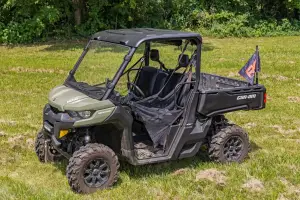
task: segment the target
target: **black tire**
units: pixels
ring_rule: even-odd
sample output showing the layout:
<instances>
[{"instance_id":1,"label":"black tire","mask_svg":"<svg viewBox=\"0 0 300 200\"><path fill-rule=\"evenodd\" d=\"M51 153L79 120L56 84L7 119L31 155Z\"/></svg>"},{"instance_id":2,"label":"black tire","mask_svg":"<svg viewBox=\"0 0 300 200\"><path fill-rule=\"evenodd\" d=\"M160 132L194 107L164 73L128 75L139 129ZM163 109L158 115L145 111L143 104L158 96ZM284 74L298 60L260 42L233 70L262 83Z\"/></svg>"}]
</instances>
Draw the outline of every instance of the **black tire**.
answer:
<instances>
[{"instance_id":1,"label":"black tire","mask_svg":"<svg viewBox=\"0 0 300 200\"><path fill-rule=\"evenodd\" d=\"M38 132L35 142L35 151L38 158L40 162L45 162L45 140L47 139L44 134L43 131L39 131L41 132ZM52 147L50 143L49 142L48 155L48 161L53 162L55 162L63 159L63 156Z\"/></svg>"},{"instance_id":2,"label":"black tire","mask_svg":"<svg viewBox=\"0 0 300 200\"><path fill-rule=\"evenodd\" d=\"M113 150L102 144L92 143L82 147L77 151L75 151L73 155L70 159L67 168L67 174L68 182L73 191L77 193L92 193L100 189L108 188L113 186L113 184L117 182L118 176L119 162L117 157ZM95 180L95 183L92 181Z\"/></svg>"},{"instance_id":3,"label":"black tire","mask_svg":"<svg viewBox=\"0 0 300 200\"><path fill-rule=\"evenodd\" d=\"M209 151L208 151L210 159L217 162L224 163L233 162L237 162L239 163L243 161L247 156L250 148L250 144L247 132L246 132L240 127L236 125L228 125L227 127L220 130L214 135L212 137L209 146Z\"/></svg>"}]
</instances>

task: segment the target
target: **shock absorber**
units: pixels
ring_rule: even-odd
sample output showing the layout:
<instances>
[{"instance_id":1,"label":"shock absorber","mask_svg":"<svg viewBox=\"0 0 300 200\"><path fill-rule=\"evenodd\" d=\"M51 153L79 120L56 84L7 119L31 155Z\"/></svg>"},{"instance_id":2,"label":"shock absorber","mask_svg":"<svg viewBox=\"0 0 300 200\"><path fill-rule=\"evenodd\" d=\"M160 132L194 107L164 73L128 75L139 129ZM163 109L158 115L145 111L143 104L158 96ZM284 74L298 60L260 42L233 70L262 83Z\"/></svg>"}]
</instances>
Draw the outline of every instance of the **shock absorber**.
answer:
<instances>
[{"instance_id":1,"label":"shock absorber","mask_svg":"<svg viewBox=\"0 0 300 200\"><path fill-rule=\"evenodd\" d=\"M85 145L91 142L91 138L89 129L87 127L86 132L86 134L84 138L84 141Z\"/></svg>"},{"instance_id":2,"label":"shock absorber","mask_svg":"<svg viewBox=\"0 0 300 200\"><path fill-rule=\"evenodd\" d=\"M44 153L45 151L44 157L45 155L44 160L45 158L45 163L47 163L49 159L48 160L49 155L48 154L49 150L49 146L50 140L48 139L46 139L44 143Z\"/></svg>"}]
</instances>

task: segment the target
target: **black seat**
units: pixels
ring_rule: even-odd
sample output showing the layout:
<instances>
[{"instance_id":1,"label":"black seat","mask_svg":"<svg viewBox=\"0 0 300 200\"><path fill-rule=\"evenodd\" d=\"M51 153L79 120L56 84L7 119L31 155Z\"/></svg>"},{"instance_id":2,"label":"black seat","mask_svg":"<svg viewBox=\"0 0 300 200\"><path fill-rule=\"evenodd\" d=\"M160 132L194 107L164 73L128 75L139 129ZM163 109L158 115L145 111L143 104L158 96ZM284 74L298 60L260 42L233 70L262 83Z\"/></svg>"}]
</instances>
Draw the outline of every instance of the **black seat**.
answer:
<instances>
[{"instance_id":1,"label":"black seat","mask_svg":"<svg viewBox=\"0 0 300 200\"><path fill-rule=\"evenodd\" d=\"M155 81L153 84L152 91L152 95L157 94L163 87L164 86L168 76L170 75L164 71L160 70L158 70Z\"/></svg>"},{"instance_id":2,"label":"black seat","mask_svg":"<svg viewBox=\"0 0 300 200\"><path fill-rule=\"evenodd\" d=\"M181 107L184 107L186 103L186 101L187 101L192 90L191 91L192 87L192 83L188 83L192 81L192 73L193 72L189 71L186 78L185 83L187 83L182 85L180 90L179 91L177 101L177 105Z\"/></svg>"},{"instance_id":3,"label":"black seat","mask_svg":"<svg viewBox=\"0 0 300 200\"><path fill-rule=\"evenodd\" d=\"M176 86L180 81L183 77L184 75L181 73L173 72L175 73L170 73L168 78L167 79L168 81L162 92L161 92L159 96L161 97L165 97L167 95L173 90L174 90ZM174 70L177 70L181 68L184 68L188 67L189 63L189 56L185 54L180 54L178 57L178 61L179 66Z\"/></svg>"},{"instance_id":4,"label":"black seat","mask_svg":"<svg viewBox=\"0 0 300 200\"><path fill-rule=\"evenodd\" d=\"M142 90L145 95L145 97L151 96L157 93L161 90L165 83L168 76L168 73L150 66L144 66L139 72L138 77L136 83L137 86ZM135 94L139 95L137 91L133 90Z\"/></svg>"},{"instance_id":5,"label":"black seat","mask_svg":"<svg viewBox=\"0 0 300 200\"><path fill-rule=\"evenodd\" d=\"M160 97L164 97L170 93L180 81L182 77L182 74L181 73L177 73L173 72L175 73L169 75L167 79L167 81L170 77L170 79L165 86L163 90L159 95Z\"/></svg>"},{"instance_id":6,"label":"black seat","mask_svg":"<svg viewBox=\"0 0 300 200\"><path fill-rule=\"evenodd\" d=\"M162 70L165 68L161 61L159 59L159 51L153 48L150 52L150 56L151 60L156 61L161 65L160 69L155 68L150 66L144 66L139 72L138 77L135 84L140 88L145 95L145 97L148 97L153 95L156 94L161 91L161 92L158 97L164 97L170 93L182 79L183 75L182 73L172 72L170 70L166 71ZM184 54L180 54L178 58L179 62L179 66L175 70L179 69L180 68L185 68L187 67L189 63L189 59L188 55ZM135 89L133 90L135 94L139 95L137 91L136 92ZM163 88L163 91L160 90Z\"/></svg>"},{"instance_id":7,"label":"black seat","mask_svg":"<svg viewBox=\"0 0 300 200\"><path fill-rule=\"evenodd\" d=\"M148 97L153 95L157 93L161 90L165 83L168 76L168 73L161 69L165 67L159 59L159 51L153 48L150 52L150 56L151 60L159 62L160 66L160 69L155 68L150 66L144 66L139 72L138 77L135 84L140 88L145 95L145 97ZM136 95L138 92L134 90L133 90Z\"/></svg>"},{"instance_id":8,"label":"black seat","mask_svg":"<svg viewBox=\"0 0 300 200\"><path fill-rule=\"evenodd\" d=\"M136 81L136 85L142 90L146 97L151 95L152 93L152 88L156 78L157 74L157 69L153 67L147 66L145 66L139 71L137 80ZM134 91L136 90L134 88L133 92L138 95L139 95L138 92Z\"/></svg>"}]
</instances>

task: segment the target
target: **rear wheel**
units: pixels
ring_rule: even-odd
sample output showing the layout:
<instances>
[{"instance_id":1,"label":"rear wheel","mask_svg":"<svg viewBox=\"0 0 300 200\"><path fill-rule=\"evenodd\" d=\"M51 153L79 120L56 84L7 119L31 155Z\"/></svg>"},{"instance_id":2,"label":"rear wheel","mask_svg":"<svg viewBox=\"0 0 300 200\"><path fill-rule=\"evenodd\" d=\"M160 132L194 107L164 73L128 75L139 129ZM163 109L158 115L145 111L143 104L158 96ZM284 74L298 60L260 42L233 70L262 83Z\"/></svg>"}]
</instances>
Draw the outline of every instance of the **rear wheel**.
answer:
<instances>
[{"instance_id":1,"label":"rear wheel","mask_svg":"<svg viewBox=\"0 0 300 200\"><path fill-rule=\"evenodd\" d=\"M216 134L212 136L209 146L209 156L212 160L223 163L232 162L242 162L246 157L250 148L250 144L249 140L248 135L242 128L236 125L228 125L228 126L224 128L219 130Z\"/></svg>"},{"instance_id":2,"label":"rear wheel","mask_svg":"<svg viewBox=\"0 0 300 200\"><path fill-rule=\"evenodd\" d=\"M92 143L85 146L80 147L79 151L75 151L73 155L70 159L67 168L67 176L69 184L73 191L79 193L92 193L100 189L108 188L112 186L117 181L118 177L118 172L119 164L118 159L116 155L113 150L106 146L101 144Z\"/></svg>"},{"instance_id":3,"label":"rear wheel","mask_svg":"<svg viewBox=\"0 0 300 200\"><path fill-rule=\"evenodd\" d=\"M45 147L45 141L50 138L48 138L44 135L43 131L39 131L41 132L38 132L35 142L35 151L38 158L40 162L45 162L45 153L47 153L47 161L53 162L58 161L63 159L63 156L57 151L55 149L52 145L51 142L49 142L47 147Z\"/></svg>"}]
</instances>

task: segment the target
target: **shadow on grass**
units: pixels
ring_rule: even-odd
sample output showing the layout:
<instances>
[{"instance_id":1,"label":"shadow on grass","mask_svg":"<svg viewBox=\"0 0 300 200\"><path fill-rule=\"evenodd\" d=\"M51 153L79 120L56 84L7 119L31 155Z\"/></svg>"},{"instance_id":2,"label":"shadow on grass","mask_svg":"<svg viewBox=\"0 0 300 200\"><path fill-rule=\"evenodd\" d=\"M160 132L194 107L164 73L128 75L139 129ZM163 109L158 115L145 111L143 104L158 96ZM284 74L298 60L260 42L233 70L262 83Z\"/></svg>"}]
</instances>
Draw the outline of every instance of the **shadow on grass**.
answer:
<instances>
[{"instance_id":1,"label":"shadow on grass","mask_svg":"<svg viewBox=\"0 0 300 200\"><path fill-rule=\"evenodd\" d=\"M59 43L55 43L43 44L44 45L50 45L44 49L42 50L45 51L58 51L75 50L83 50L86 45L88 41L89 40L82 40L78 41L71 41Z\"/></svg>"},{"instance_id":2,"label":"shadow on grass","mask_svg":"<svg viewBox=\"0 0 300 200\"><path fill-rule=\"evenodd\" d=\"M203 43L202 50L203 51L212 51L216 48L213 44L209 43Z\"/></svg>"},{"instance_id":3,"label":"shadow on grass","mask_svg":"<svg viewBox=\"0 0 300 200\"><path fill-rule=\"evenodd\" d=\"M60 41L60 40L51 41L34 43L26 44L14 44L4 45L8 48L12 49L18 47L25 47L23 48L29 47L33 47L48 46L41 51L53 51L68 50L72 50L83 49L87 43L88 41L89 40L85 40L81 39L83 40L64 40ZM4 46L3 44L2 46Z\"/></svg>"},{"instance_id":4,"label":"shadow on grass","mask_svg":"<svg viewBox=\"0 0 300 200\"><path fill-rule=\"evenodd\" d=\"M255 143L256 142L250 141L250 152L254 152L259 150L262 149L262 148Z\"/></svg>"},{"instance_id":5,"label":"shadow on grass","mask_svg":"<svg viewBox=\"0 0 300 200\"><path fill-rule=\"evenodd\" d=\"M198 164L212 162L214 162L209 159L207 151L200 151L196 156L189 158L161 163L142 166L133 166L127 163L121 163L121 171L123 171L127 173L131 178L135 178L138 179L147 177L155 175L166 175L171 174L177 171L178 170L185 168L191 168L191 169L195 168L200 165ZM251 142L251 152L254 152L262 148L257 145L257 144L252 141ZM247 162L247 157L246 160Z\"/></svg>"},{"instance_id":6,"label":"shadow on grass","mask_svg":"<svg viewBox=\"0 0 300 200\"><path fill-rule=\"evenodd\" d=\"M187 167L192 168L196 167L199 163L204 162L210 162L208 155L204 152L199 152L196 156L179 160L163 162L162 163L152 164L140 166L134 166L124 161L120 161L120 172L125 172L130 176L134 178L139 178L147 176L150 176L154 174L166 174L171 173L179 169L185 168ZM51 163L64 175L66 175L66 170L68 163L68 161L69 160L65 159L59 162Z\"/></svg>"},{"instance_id":7,"label":"shadow on grass","mask_svg":"<svg viewBox=\"0 0 300 200\"><path fill-rule=\"evenodd\" d=\"M66 169L68 164L68 160L67 159L63 159L62 161L51 163L60 171L62 171L60 172L64 175L66 175Z\"/></svg>"},{"instance_id":8,"label":"shadow on grass","mask_svg":"<svg viewBox=\"0 0 300 200\"><path fill-rule=\"evenodd\" d=\"M140 166L133 166L127 163L122 162L120 171L125 173L131 178L135 179L139 179L152 176L155 175L165 175L172 174L177 171L181 169L187 168L191 168L191 169L195 168L201 163L205 163L210 162L208 156L199 154L193 157L177 160L164 162L162 163L152 164Z\"/></svg>"},{"instance_id":9,"label":"shadow on grass","mask_svg":"<svg viewBox=\"0 0 300 200\"><path fill-rule=\"evenodd\" d=\"M120 161L120 172L125 172L130 178L137 179L148 177L155 175L166 175L171 174L177 171L178 170L185 168L195 168L200 165L198 164L212 162L209 158L207 152L208 151L200 151L196 156L189 158L182 159L173 161L169 161L161 163L153 164L138 166L134 166L126 162L122 161ZM59 170L60 170L63 175L66 175L66 168L68 163L67 159L57 163L53 163L55 167ZM262 148L257 145L257 144L252 141L251 142L251 152L254 152ZM118 180L118 186L121 182L121 180Z\"/></svg>"}]
</instances>

